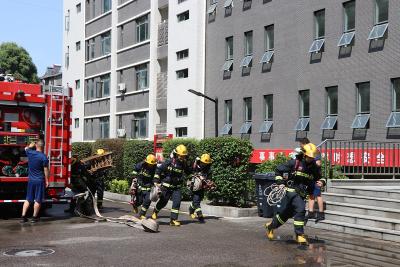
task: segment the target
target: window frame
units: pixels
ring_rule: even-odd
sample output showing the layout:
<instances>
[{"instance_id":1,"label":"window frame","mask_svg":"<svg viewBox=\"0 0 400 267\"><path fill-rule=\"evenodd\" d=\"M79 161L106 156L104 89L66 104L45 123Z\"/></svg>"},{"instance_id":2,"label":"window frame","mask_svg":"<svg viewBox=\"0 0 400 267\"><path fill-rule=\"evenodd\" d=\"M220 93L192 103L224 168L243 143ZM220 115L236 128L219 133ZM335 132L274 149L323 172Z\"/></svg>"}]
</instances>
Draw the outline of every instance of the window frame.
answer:
<instances>
[{"instance_id":1,"label":"window frame","mask_svg":"<svg viewBox=\"0 0 400 267\"><path fill-rule=\"evenodd\" d=\"M356 84L356 97L357 101L356 105L357 110L357 114L370 114L371 109L370 96L370 82L362 82ZM367 85L365 84L368 84L368 111L363 111L362 107L363 103L362 94L360 94L360 89L363 89L359 86Z\"/></svg>"},{"instance_id":2,"label":"window frame","mask_svg":"<svg viewBox=\"0 0 400 267\"><path fill-rule=\"evenodd\" d=\"M391 111L394 112L400 112L400 76L399 78L395 78L391 79L391 84L392 102ZM398 92L396 93L395 83L398 82ZM397 104L396 102L398 102L398 105ZM398 106L398 108L396 107Z\"/></svg>"},{"instance_id":3,"label":"window frame","mask_svg":"<svg viewBox=\"0 0 400 267\"><path fill-rule=\"evenodd\" d=\"M188 127L176 127L175 130L175 137L181 138L188 137ZM186 131L186 134L180 134L185 131ZM177 134L180 133L179 135Z\"/></svg>"},{"instance_id":4,"label":"window frame","mask_svg":"<svg viewBox=\"0 0 400 267\"><path fill-rule=\"evenodd\" d=\"M136 84L136 91L143 90L145 90L149 88L149 81L148 64L146 63L144 64L143 64L135 66ZM145 86L143 87L142 88L143 82L145 79Z\"/></svg>"},{"instance_id":5,"label":"window frame","mask_svg":"<svg viewBox=\"0 0 400 267\"><path fill-rule=\"evenodd\" d=\"M252 104L252 97L246 97L244 98L243 99L244 107L243 112L244 110L244 122L252 122L252 109L253 111Z\"/></svg>"},{"instance_id":6,"label":"window frame","mask_svg":"<svg viewBox=\"0 0 400 267\"><path fill-rule=\"evenodd\" d=\"M148 112L146 111L147 112L142 112L134 113L134 117L131 121L131 138L134 139L144 139L148 138L148 116ZM142 135L143 131L142 126L144 125L140 124L144 121L145 121L145 135ZM140 134L137 136L135 135L136 129L135 121L136 122L138 122L138 129L140 130L136 131Z\"/></svg>"},{"instance_id":7,"label":"window frame","mask_svg":"<svg viewBox=\"0 0 400 267\"><path fill-rule=\"evenodd\" d=\"M184 49L176 52L177 57L177 61L179 61L185 59L189 57L189 49Z\"/></svg>"},{"instance_id":8,"label":"window frame","mask_svg":"<svg viewBox=\"0 0 400 267\"><path fill-rule=\"evenodd\" d=\"M178 80L183 79L185 79L189 77L189 70L188 68L184 68L184 69L177 70L176 72L176 76ZM181 73L183 73L183 76L181 76Z\"/></svg>"},{"instance_id":9,"label":"window frame","mask_svg":"<svg viewBox=\"0 0 400 267\"><path fill-rule=\"evenodd\" d=\"M338 86L331 86L325 88L326 90L326 116L337 116L339 111L339 103ZM332 110L332 101L331 97L333 97L329 94L333 91L336 91L336 113L334 113L330 110Z\"/></svg>"},{"instance_id":10,"label":"window frame","mask_svg":"<svg viewBox=\"0 0 400 267\"><path fill-rule=\"evenodd\" d=\"M351 1L344 2L342 6L343 10L343 33L354 32L356 28L356 1L354 0L349 0ZM348 12L347 12L350 8L354 8L353 16L354 26L353 28L349 28L349 19Z\"/></svg>"},{"instance_id":11,"label":"window frame","mask_svg":"<svg viewBox=\"0 0 400 267\"><path fill-rule=\"evenodd\" d=\"M136 28L136 43L140 43L149 40L150 36L149 27L149 15L147 14L145 15L140 17L135 20ZM141 38L141 31L143 31L144 29L144 39Z\"/></svg>"},{"instance_id":12,"label":"window frame","mask_svg":"<svg viewBox=\"0 0 400 267\"><path fill-rule=\"evenodd\" d=\"M234 52L233 47L234 49L233 42L233 36L230 36L225 38L225 61L232 60L233 60ZM228 53L231 52L231 55Z\"/></svg>"},{"instance_id":13,"label":"window frame","mask_svg":"<svg viewBox=\"0 0 400 267\"><path fill-rule=\"evenodd\" d=\"M102 12L103 14L112 10L112 1L110 0L103 0L102 3ZM106 9L107 5L106 7L106 3L108 3L108 9Z\"/></svg>"},{"instance_id":14,"label":"window frame","mask_svg":"<svg viewBox=\"0 0 400 267\"><path fill-rule=\"evenodd\" d=\"M109 138L110 134L110 119L107 115L106 117L103 117L99 118L99 125L100 139L105 139Z\"/></svg>"},{"instance_id":15,"label":"window frame","mask_svg":"<svg viewBox=\"0 0 400 267\"><path fill-rule=\"evenodd\" d=\"M304 89L306 90L300 90L299 93L299 118L310 118L310 90L308 89ZM308 115L305 115L306 111L305 107L306 107L304 100L307 99L307 98L303 98L306 96L304 95L308 95L308 103L307 102L308 108Z\"/></svg>"},{"instance_id":16,"label":"window frame","mask_svg":"<svg viewBox=\"0 0 400 267\"><path fill-rule=\"evenodd\" d=\"M264 121L273 121L273 94L266 94L268 95L264 95L263 100L264 105L263 106L263 115ZM269 102L268 99L268 98L271 98ZM271 117L270 115L271 113Z\"/></svg>"},{"instance_id":17,"label":"window frame","mask_svg":"<svg viewBox=\"0 0 400 267\"><path fill-rule=\"evenodd\" d=\"M390 1L388 0L375 0L374 11L374 26L382 24L385 24L389 22L389 10ZM381 1L387 1L387 16L386 20L382 20L382 22L379 17L380 8L378 2Z\"/></svg>"},{"instance_id":18,"label":"window frame","mask_svg":"<svg viewBox=\"0 0 400 267\"><path fill-rule=\"evenodd\" d=\"M177 118L188 117L188 109L187 107L185 108L181 108L175 109L176 115Z\"/></svg>"},{"instance_id":19,"label":"window frame","mask_svg":"<svg viewBox=\"0 0 400 267\"><path fill-rule=\"evenodd\" d=\"M274 24L271 24L264 27L264 50L265 52L270 51L274 51ZM270 44L271 42L271 38L272 40L272 48ZM272 38L271 37L271 32L272 34ZM272 27L272 31L271 29Z\"/></svg>"},{"instance_id":20,"label":"window frame","mask_svg":"<svg viewBox=\"0 0 400 267\"><path fill-rule=\"evenodd\" d=\"M253 31L251 30L244 33L244 56L252 56L254 51L253 50Z\"/></svg>"},{"instance_id":21,"label":"window frame","mask_svg":"<svg viewBox=\"0 0 400 267\"><path fill-rule=\"evenodd\" d=\"M319 9L321 10L314 11L314 40L324 39L326 34L325 19L325 9ZM318 13L322 13L323 11L323 24L321 25L318 24L322 21L318 20ZM323 33L324 34L320 35L320 30L322 25L323 27Z\"/></svg>"},{"instance_id":22,"label":"window frame","mask_svg":"<svg viewBox=\"0 0 400 267\"><path fill-rule=\"evenodd\" d=\"M180 13L176 15L177 17L177 21L178 23L186 21L190 19L190 15L189 10L187 10L185 11Z\"/></svg>"},{"instance_id":23,"label":"window frame","mask_svg":"<svg viewBox=\"0 0 400 267\"><path fill-rule=\"evenodd\" d=\"M110 31L102 34L101 34L100 38L101 46L101 56L105 56L111 54L111 33Z\"/></svg>"}]
</instances>

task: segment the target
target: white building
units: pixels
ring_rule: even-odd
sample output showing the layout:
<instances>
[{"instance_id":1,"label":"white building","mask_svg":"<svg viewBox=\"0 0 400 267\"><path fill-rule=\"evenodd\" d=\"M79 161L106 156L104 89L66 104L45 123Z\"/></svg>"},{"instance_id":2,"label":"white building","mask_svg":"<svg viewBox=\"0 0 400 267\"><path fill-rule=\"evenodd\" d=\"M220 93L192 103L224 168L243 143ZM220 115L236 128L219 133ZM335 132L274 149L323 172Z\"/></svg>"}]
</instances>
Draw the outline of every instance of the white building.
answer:
<instances>
[{"instance_id":1,"label":"white building","mask_svg":"<svg viewBox=\"0 0 400 267\"><path fill-rule=\"evenodd\" d=\"M205 1L192 0L64 0L64 16L65 20L64 39L63 85L74 87L73 112L74 125L73 130L73 141L91 141L101 138L125 137L131 139L152 139L155 133L171 133L175 136L202 138L204 134L203 98L188 93L188 89L204 92L204 71Z\"/></svg>"}]
</instances>

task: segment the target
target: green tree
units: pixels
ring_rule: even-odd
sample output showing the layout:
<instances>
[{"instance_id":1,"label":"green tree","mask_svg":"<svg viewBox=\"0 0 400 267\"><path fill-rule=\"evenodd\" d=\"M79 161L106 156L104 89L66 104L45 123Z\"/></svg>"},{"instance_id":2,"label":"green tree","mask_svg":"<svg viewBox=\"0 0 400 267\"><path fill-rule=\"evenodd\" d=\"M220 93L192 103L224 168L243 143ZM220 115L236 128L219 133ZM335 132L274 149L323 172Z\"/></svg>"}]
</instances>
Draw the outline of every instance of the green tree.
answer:
<instances>
[{"instance_id":1,"label":"green tree","mask_svg":"<svg viewBox=\"0 0 400 267\"><path fill-rule=\"evenodd\" d=\"M37 69L31 58L29 54L24 48L19 46L15 43L11 42L7 42L0 44L0 69L6 73L14 75L15 78L22 81L30 83L39 83L39 79L37 75Z\"/></svg>"}]
</instances>

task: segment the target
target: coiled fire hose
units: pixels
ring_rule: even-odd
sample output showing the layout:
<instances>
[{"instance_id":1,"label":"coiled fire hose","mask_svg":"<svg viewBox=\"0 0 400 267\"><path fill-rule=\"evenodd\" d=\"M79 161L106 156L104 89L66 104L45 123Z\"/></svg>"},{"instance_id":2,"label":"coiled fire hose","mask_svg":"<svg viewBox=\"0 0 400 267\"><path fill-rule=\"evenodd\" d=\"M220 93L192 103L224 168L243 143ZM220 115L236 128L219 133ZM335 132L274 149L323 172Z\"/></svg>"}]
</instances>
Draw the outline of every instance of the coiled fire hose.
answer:
<instances>
[{"instance_id":1,"label":"coiled fire hose","mask_svg":"<svg viewBox=\"0 0 400 267\"><path fill-rule=\"evenodd\" d=\"M75 210L79 216L85 218L97 221L104 221L122 224L139 229L143 229L147 232L154 232L152 233L158 232L159 224L155 220L151 219L147 219L141 220L131 215L125 215L117 218L113 217L108 217L101 215L98 209L97 204L93 195L88 187L86 192L78 194L74 196L75 199L84 198L85 200L90 197L93 201L93 207L96 217L89 216L84 214L79 211L79 209L75 209Z\"/></svg>"},{"instance_id":2,"label":"coiled fire hose","mask_svg":"<svg viewBox=\"0 0 400 267\"><path fill-rule=\"evenodd\" d=\"M273 206L277 205L285 196L286 194L286 190L284 186L278 185L274 183L270 186L264 189L264 196L266 196L268 205ZM267 193L268 190L271 190L268 194Z\"/></svg>"}]
</instances>

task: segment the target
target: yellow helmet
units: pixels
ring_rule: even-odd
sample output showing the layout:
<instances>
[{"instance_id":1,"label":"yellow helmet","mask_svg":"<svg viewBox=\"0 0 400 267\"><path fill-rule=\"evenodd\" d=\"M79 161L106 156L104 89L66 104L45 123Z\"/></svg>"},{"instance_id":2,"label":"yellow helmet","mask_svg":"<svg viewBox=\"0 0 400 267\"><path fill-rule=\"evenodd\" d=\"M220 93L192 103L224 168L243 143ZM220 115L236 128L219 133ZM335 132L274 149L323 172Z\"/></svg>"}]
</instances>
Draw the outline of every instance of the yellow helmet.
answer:
<instances>
[{"instance_id":1,"label":"yellow helmet","mask_svg":"<svg viewBox=\"0 0 400 267\"><path fill-rule=\"evenodd\" d=\"M105 150L103 149L97 149L96 154L99 155L103 155L105 152Z\"/></svg>"},{"instance_id":2,"label":"yellow helmet","mask_svg":"<svg viewBox=\"0 0 400 267\"><path fill-rule=\"evenodd\" d=\"M157 160L155 156L156 155L150 154L146 157L145 162L150 165L155 165L157 162Z\"/></svg>"},{"instance_id":3,"label":"yellow helmet","mask_svg":"<svg viewBox=\"0 0 400 267\"><path fill-rule=\"evenodd\" d=\"M202 154L200 158L200 161L205 164L211 164L212 162L211 156L208 154Z\"/></svg>"},{"instance_id":4,"label":"yellow helmet","mask_svg":"<svg viewBox=\"0 0 400 267\"><path fill-rule=\"evenodd\" d=\"M316 145L312 143L309 143L303 146L304 154L309 157L311 158L315 158L318 154L318 151Z\"/></svg>"},{"instance_id":5,"label":"yellow helmet","mask_svg":"<svg viewBox=\"0 0 400 267\"><path fill-rule=\"evenodd\" d=\"M178 145L175 150L175 153L179 156L187 156L188 154L188 152L186 146L181 144L182 145Z\"/></svg>"}]
</instances>

